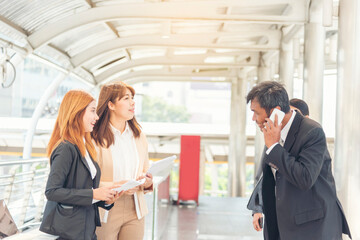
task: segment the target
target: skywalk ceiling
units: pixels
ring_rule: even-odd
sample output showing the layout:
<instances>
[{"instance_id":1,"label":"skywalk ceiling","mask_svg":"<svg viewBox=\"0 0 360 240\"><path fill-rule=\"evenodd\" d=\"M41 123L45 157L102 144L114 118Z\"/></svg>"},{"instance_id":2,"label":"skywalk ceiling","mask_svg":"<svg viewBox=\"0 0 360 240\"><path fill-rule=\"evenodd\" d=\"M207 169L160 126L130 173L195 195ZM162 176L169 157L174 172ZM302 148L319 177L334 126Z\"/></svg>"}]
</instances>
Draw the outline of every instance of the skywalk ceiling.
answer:
<instances>
[{"instance_id":1,"label":"skywalk ceiling","mask_svg":"<svg viewBox=\"0 0 360 240\"><path fill-rule=\"evenodd\" d=\"M167 1L145 0L63 0L59 1L39 0L0 0L0 46L11 48L24 56L29 55L52 63L60 69L71 72L80 78L94 85L99 85L118 79L131 82L153 80L185 80L230 81L238 76L240 70L252 71L260 64L260 56L272 56L279 50L281 38L288 37L305 22L310 1L304 0L245 0L221 1L171 0ZM290 31L283 31L284 27Z\"/></svg>"}]
</instances>

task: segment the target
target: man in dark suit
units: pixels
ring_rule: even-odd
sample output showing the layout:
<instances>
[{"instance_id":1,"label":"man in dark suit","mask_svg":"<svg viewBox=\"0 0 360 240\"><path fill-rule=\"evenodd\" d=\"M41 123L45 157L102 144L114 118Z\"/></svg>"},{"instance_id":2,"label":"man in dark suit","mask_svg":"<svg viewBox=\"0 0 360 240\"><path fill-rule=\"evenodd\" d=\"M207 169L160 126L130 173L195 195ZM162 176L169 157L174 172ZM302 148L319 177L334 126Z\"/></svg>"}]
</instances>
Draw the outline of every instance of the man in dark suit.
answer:
<instances>
[{"instance_id":1,"label":"man in dark suit","mask_svg":"<svg viewBox=\"0 0 360 240\"><path fill-rule=\"evenodd\" d=\"M251 109L254 113L253 119L263 132L266 146L262 158L263 179L256 191L261 191L260 201L262 197L262 211L265 215L264 236L266 240L341 240L343 232L351 237L347 222L336 194L335 184L331 169L331 159L327 148L325 135L320 125L316 122L303 116L295 111L290 111L288 95L284 87L276 82L270 81L258 84L250 91L247 97L247 102L251 102ZM284 112L285 116L281 123L277 123L277 114L273 123L269 118L275 107ZM261 230L258 222L254 221L254 229Z\"/></svg>"}]
</instances>

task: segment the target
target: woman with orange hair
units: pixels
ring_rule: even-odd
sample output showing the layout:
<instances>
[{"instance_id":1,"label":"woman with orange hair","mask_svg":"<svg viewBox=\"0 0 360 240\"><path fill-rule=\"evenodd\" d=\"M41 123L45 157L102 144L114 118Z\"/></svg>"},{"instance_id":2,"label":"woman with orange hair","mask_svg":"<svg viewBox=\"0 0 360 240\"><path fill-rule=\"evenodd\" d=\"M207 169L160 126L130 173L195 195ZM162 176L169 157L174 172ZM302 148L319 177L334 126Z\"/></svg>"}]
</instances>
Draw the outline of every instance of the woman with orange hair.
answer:
<instances>
[{"instance_id":1,"label":"woman with orange hair","mask_svg":"<svg viewBox=\"0 0 360 240\"><path fill-rule=\"evenodd\" d=\"M124 195L116 201L115 206L106 214L100 210L100 215L104 214L103 223L101 228L97 228L96 232L100 240L142 240L144 235L144 217L148 212L144 196L144 193L151 191L153 186L151 174L146 174L149 167L148 150L148 144L145 135L141 130L139 125L134 115L135 107L134 96L135 92L132 87L122 82L118 82L110 84L104 85L101 90L97 110L99 116L99 120L96 124L92 133L94 140L99 148L99 154L98 161L102 172L104 173L101 178L100 185L111 185L115 183L122 183L131 179L147 178L145 182L142 186L126 191Z\"/></svg>"},{"instance_id":2,"label":"woman with orange hair","mask_svg":"<svg viewBox=\"0 0 360 240\"><path fill-rule=\"evenodd\" d=\"M98 165L94 160L96 159L96 151L91 139L90 133L98 119L96 112L96 101L91 95L83 91L77 90L72 90L65 94L61 104L55 126L48 145L47 152L50 159L51 168L46 187L45 194L48 200L45 209L42 223L40 227L41 231L58 236L62 239L91 240L97 239L95 232L96 226L100 226L98 206L109 209L113 206L113 202L121 195L112 190L113 186L104 187L98 188L100 179L100 169Z\"/></svg>"}]
</instances>

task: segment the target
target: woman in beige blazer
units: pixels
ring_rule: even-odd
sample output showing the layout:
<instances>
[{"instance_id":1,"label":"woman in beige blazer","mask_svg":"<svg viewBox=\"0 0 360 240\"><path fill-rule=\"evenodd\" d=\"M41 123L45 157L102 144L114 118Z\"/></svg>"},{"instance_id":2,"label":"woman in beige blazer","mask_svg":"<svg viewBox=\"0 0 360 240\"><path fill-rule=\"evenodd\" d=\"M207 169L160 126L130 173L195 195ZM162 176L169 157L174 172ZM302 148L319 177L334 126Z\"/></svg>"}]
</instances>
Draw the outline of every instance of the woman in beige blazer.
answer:
<instances>
[{"instance_id":1,"label":"woman in beige blazer","mask_svg":"<svg viewBox=\"0 0 360 240\"><path fill-rule=\"evenodd\" d=\"M101 211L100 215L102 222L102 228L97 228L96 233L99 240L141 240L144 236L144 217L148 212L144 196L145 192L152 191L153 184L151 175L146 173L149 167L148 150L148 144L146 138L134 116L135 104L133 99L135 92L132 87L122 82L118 82L110 84L104 85L101 90L98 103L97 112L99 119L94 128L92 135L98 151L98 162L102 173L100 182L100 186L112 185L126 182L131 179L136 179L147 178L143 185L127 191L115 203L114 207L109 211Z\"/></svg>"}]
</instances>

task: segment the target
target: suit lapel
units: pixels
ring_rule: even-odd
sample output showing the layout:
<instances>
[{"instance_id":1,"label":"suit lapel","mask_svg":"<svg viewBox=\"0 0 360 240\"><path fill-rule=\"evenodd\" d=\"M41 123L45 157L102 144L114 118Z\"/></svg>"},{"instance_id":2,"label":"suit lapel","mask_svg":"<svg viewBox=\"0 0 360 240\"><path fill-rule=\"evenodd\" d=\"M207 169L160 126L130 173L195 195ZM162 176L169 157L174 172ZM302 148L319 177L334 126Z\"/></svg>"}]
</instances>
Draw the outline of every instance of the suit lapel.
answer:
<instances>
[{"instance_id":1,"label":"suit lapel","mask_svg":"<svg viewBox=\"0 0 360 240\"><path fill-rule=\"evenodd\" d=\"M89 154L90 159L93 163L96 169L96 174L93 180L93 187L96 188L99 186L100 179L101 175L101 171L98 165L95 161L94 162L92 158ZM90 178L92 177L90 168L87 161L85 157L81 157L81 159L83 163L86 167L86 168L88 171Z\"/></svg>"},{"instance_id":2,"label":"suit lapel","mask_svg":"<svg viewBox=\"0 0 360 240\"><path fill-rule=\"evenodd\" d=\"M97 172L96 173L93 183L94 188L98 188L100 181L101 175L101 171L99 166L94 160L93 162L94 164Z\"/></svg>"},{"instance_id":3,"label":"suit lapel","mask_svg":"<svg viewBox=\"0 0 360 240\"><path fill-rule=\"evenodd\" d=\"M290 128L284 144L284 147L289 153L294 143L298 133L300 125L303 119L303 116L299 113L297 112L294 119L292 124Z\"/></svg>"},{"instance_id":4,"label":"suit lapel","mask_svg":"<svg viewBox=\"0 0 360 240\"><path fill-rule=\"evenodd\" d=\"M81 159L83 163L86 167L89 173L90 173L90 168L85 157L83 156L81 156Z\"/></svg>"},{"instance_id":5,"label":"suit lapel","mask_svg":"<svg viewBox=\"0 0 360 240\"><path fill-rule=\"evenodd\" d=\"M80 151L80 150L77 145L73 145L76 147L76 151L77 150L79 155L82 162L86 168L91 178L91 173L90 168L87 162L87 161L84 156L83 157Z\"/></svg>"}]
</instances>

